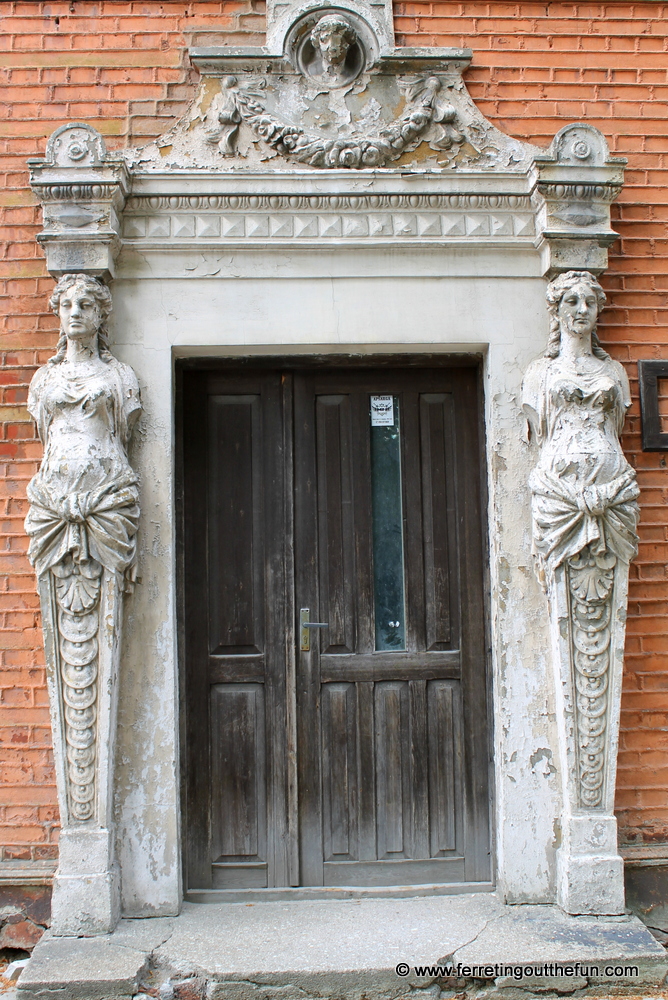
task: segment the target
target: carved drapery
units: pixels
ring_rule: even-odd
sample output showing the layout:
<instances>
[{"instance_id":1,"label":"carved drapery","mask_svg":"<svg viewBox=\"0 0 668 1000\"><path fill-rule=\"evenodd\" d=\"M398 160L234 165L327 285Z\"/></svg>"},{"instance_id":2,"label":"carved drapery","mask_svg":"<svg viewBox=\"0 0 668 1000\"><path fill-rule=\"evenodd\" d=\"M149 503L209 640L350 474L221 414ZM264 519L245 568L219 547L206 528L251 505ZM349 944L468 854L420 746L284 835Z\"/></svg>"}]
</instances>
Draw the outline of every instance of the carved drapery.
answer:
<instances>
[{"instance_id":1,"label":"carved drapery","mask_svg":"<svg viewBox=\"0 0 668 1000\"><path fill-rule=\"evenodd\" d=\"M66 274L57 285L52 302L64 325L56 355L32 379L28 403L45 450L40 469L28 486L29 511L25 523L30 542L28 555L39 579L62 830L67 849L63 852L54 887L53 917L55 934L103 933L113 928L117 917L117 879L110 847L114 729L122 595L133 583L139 510L137 478L128 462L127 447L140 407L138 386L133 370L117 361L107 350L104 322L112 304L108 290L94 278ZM85 309L91 316L92 335L86 340ZM63 312L64 302L75 317Z\"/></svg>"},{"instance_id":2,"label":"carved drapery","mask_svg":"<svg viewBox=\"0 0 668 1000\"><path fill-rule=\"evenodd\" d=\"M613 806L628 567L637 550L638 490L635 474L624 457L619 439L631 395L624 369L599 346L595 331L596 317L605 297L591 273L570 271L551 282L547 294L553 325L546 355L532 363L525 376L522 401L540 452L530 479L533 519L533 548L537 574L548 596L554 641L553 650L559 715L564 798L563 843L559 853L559 899L568 912L615 913L624 908L620 878L611 891L609 872L622 864L617 852Z\"/></svg>"}]
</instances>

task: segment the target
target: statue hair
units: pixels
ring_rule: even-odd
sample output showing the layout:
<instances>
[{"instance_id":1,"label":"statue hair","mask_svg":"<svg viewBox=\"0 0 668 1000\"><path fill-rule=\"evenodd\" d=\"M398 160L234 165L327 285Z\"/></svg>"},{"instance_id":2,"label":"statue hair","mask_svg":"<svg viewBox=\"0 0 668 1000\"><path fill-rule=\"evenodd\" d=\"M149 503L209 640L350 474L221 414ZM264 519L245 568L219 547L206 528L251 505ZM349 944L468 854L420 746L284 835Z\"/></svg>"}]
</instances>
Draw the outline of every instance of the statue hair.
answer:
<instances>
[{"instance_id":1,"label":"statue hair","mask_svg":"<svg viewBox=\"0 0 668 1000\"><path fill-rule=\"evenodd\" d=\"M351 44L357 39L354 30L351 25L343 16L336 14L330 14L323 17L317 22L311 31L310 37L311 41L315 44L319 38L322 30L327 27L331 28L335 27L339 28L341 32L349 43Z\"/></svg>"},{"instance_id":2,"label":"statue hair","mask_svg":"<svg viewBox=\"0 0 668 1000\"><path fill-rule=\"evenodd\" d=\"M99 355L101 359L107 363L114 359L109 349L108 333L106 324L113 307L110 291L101 281L84 274L71 273L63 275L57 283L50 299L50 305L55 314L58 315L62 296L72 288L78 285L94 298L99 313L100 321L97 333ZM65 332L61 329L55 355L49 359L48 364L59 364L65 360L67 345L67 337Z\"/></svg>"},{"instance_id":3,"label":"statue hair","mask_svg":"<svg viewBox=\"0 0 668 1000\"><path fill-rule=\"evenodd\" d=\"M576 284L583 283L587 284L596 295L598 308L597 317L607 301L605 293L596 278L588 271L576 271L572 270L561 274L548 283L546 296L550 318L550 332L544 356L548 358L556 358L560 353L561 333L558 312L559 305L565 293ZM610 360L610 356L601 346L596 330L592 331L592 353L601 360Z\"/></svg>"}]
</instances>

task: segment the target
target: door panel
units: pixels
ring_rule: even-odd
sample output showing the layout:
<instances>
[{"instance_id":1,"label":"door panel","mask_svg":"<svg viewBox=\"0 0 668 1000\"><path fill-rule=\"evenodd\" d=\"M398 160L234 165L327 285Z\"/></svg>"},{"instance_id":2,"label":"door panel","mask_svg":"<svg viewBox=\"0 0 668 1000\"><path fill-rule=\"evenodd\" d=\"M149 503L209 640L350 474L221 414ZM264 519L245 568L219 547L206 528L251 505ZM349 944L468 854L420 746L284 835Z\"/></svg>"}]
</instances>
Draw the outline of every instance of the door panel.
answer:
<instances>
[{"instance_id":1,"label":"door panel","mask_svg":"<svg viewBox=\"0 0 668 1000\"><path fill-rule=\"evenodd\" d=\"M410 710L408 683L404 681L381 681L375 685L375 737L377 816L377 850L379 860L398 860L412 856L413 850L410 819L411 791L410 754L411 749Z\"/></svg>"},{"instance_id":2,"label":"door panel","mask_svg":"<svg viewBox=\"0 0 668 1000\"><path fill-rule=\"evenodd\" d=\"M184 376L184 586L186 605L186 820L189 888L255 888L293 884L367 886L490 880L489 817L478 389L475 368L397 369L194 372ZM297 609L308 607L311 621L328 625L309 630L310 650L300 651L293 640ZM289 719L296 719L296 746Z\"/></svg>"},{"instance_id":3,"label":"door panel","mask_svg":"<svg viewBox=\"0 0 668 1000\"><path fill-rule=\"evenodd\" d=\"M216 862L253 860L258 862L266 860L265 719L263 684L214 684L211 689L212 804L212 853Z\"/></svg>"},{"instance_id":4,"label":"door panel","mask_svg":"<svg viewBox=\"0 0 668 1000\"><path fill-rule=\"evenodd\" d=\"M209 452L208 472L209 592L208 598L210 651L212 655L263 653L264 609L262 598L264 542L264 524L263 511L265 499L261 446L261 395L256 393L252 395L211 395L208 402Z\"/></svg>"},{"instance_id":5,"label":"door panel","mask_svg":"<svg viewBox=\"0 0 668 1000\"><path fill-rule=\"evenodd\" d=\"M359 856L357 817L359 792L357 758L357 710L355 685L348 683L323 684L322 693L323 763L323 812L324 860L356 860Z\"/></svg>"},{"instance_id":6,"label":"door panel","mask_svg":"<svg viewBox=\"0 0 668 1000\"><path fill-rule=\"evenodd\" d=\"M329 627L325 636L324 651L332 653L348 653L354 650L354 612L353 589L348 585L354 566L354 546L352 512L352 447L349 399L345 395L319 396L316 402L317 412L317 461L320 472L318 479L318 554L320 589L320 610L327 609Z\"/></svg>"},{"instance_id":7,"label":"door panel","mask_svg":"<svg viewBox=\"0 0 668 1000\"><path fill-rule=\"evenodd\" d=\"M286 522L282 387L279 373L225 376L193 372L184 384L184 564L186 671L185 741L187 774L185 806L189 888L224 888L289 884L288 853L286 706L286 608L276 595L286 593L285 550Z\"/></svg>"}]
</instances>

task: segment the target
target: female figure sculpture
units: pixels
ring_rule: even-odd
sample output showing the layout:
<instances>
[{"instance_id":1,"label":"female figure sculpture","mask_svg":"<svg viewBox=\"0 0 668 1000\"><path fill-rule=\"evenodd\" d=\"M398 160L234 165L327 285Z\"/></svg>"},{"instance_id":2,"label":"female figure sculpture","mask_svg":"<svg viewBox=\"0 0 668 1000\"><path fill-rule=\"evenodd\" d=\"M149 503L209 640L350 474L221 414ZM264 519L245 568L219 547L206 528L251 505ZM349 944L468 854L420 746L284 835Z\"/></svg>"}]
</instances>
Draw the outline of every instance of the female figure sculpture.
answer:
<instances>
[{"instance_id":1,"label":"female figure sculpture","mask_svg":"<svg viewBox=\"0 0 668 1000\"><path fill-rule=\"evenodd\" d=\"M59 279L50 304L61 320L61 332L55 356L34 375L27 404L45 449L40 469L28 486L29 509L25 528L30 537L29 556L39 580L61 815L61 861L54 886L53 915L55 933L102 933L112 929L117 909L117 888L111 849L111 791L122 594L133 582L139 512L137 478L128 461L127 446L141 407L135 372L110 355L105 326L111 310L111 294L99 281L84 275L69 274ZM81 871L81 858L89 854L93 870ZM69 861L77 862L80 879L68 872Z\"/></svg>"},{"instance_id":2,"label":"female figure sculpture","mask_svg":"<svg viewBox=\"0 0 668 1000\"><path fill-rule=\"evenodd\" d=\"M537 574L549 596L561 731L565 810L562 845L559 852L559 889L561 904L570 912L622 912L623 898L606 898L605 886L614 884L609 872L622 865L617 853L613 806L629 560L637 554L638 490L634 471L623 455L619 439L631 397L624 369L600 347L595 324L606 299L601 286L589 272L571 271L556 278L548 285L547 298L552 328L545 355L530 365L523 384L523 405L539 448L539 460L530 478L533 521L533 548Z\"/></svg>"}]
</instances>

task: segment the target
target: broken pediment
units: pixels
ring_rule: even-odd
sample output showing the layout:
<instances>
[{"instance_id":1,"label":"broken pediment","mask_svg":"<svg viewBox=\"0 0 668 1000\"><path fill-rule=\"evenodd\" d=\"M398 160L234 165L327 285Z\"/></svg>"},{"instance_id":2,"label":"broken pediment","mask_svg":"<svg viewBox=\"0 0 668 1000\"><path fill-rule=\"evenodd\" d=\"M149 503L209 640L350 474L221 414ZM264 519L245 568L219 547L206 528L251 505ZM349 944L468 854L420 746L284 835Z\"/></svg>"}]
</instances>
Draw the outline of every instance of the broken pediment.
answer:
<instances>
[{"instance_id":1,"label":"broken pediment","mask_svg":"<svg viewBox=\"0 0 668 1000\"><path fill-rule=\"evenodd\" d=\"M394 47L390 3L341 0L335 8L307 3L270 3L266 47L192 49L190 55L202 78L190 109L164 136L145 146L107 154L102 137L87 123L61 126L48 141L45 159L30 161L32 184L44 208L44 229L40 236L52 274L82 269L94 276L110 275L120 247L259 247L267 238L293 245L411 241L448 244L464 241L516 248L527 242L539 251L546 276L577 267L598 273L607 266L607 248L617 235L610 227L610 205L621 189L625 160L610 157L604 136L590 125L577 123L562 128L547 151L503 134L481 114L469 95L462 76L473 56L466 49Z\"/></svg>"},{"instance_id":2,"label":"broken pediment","mask_svg":"<svg viewBox=\"0 0 668 1000\"><path fill-rule=\"evenodd\" d=\"M203 77L189 114L161 139L136 153L137 163L146 169L197 167L222 170L259 169L288 170L296 166L319 169L498 169L525 170L539 149L502 134L475 108L461 76L471 60L471 50L448 48L393 48L389 50L369 19L360 14L355 3L354 9L318 7L301 13L285 32L283 53L273 54L265 48L218 48L192 49L189 55Z\"/></svg>"}]
</instances>

